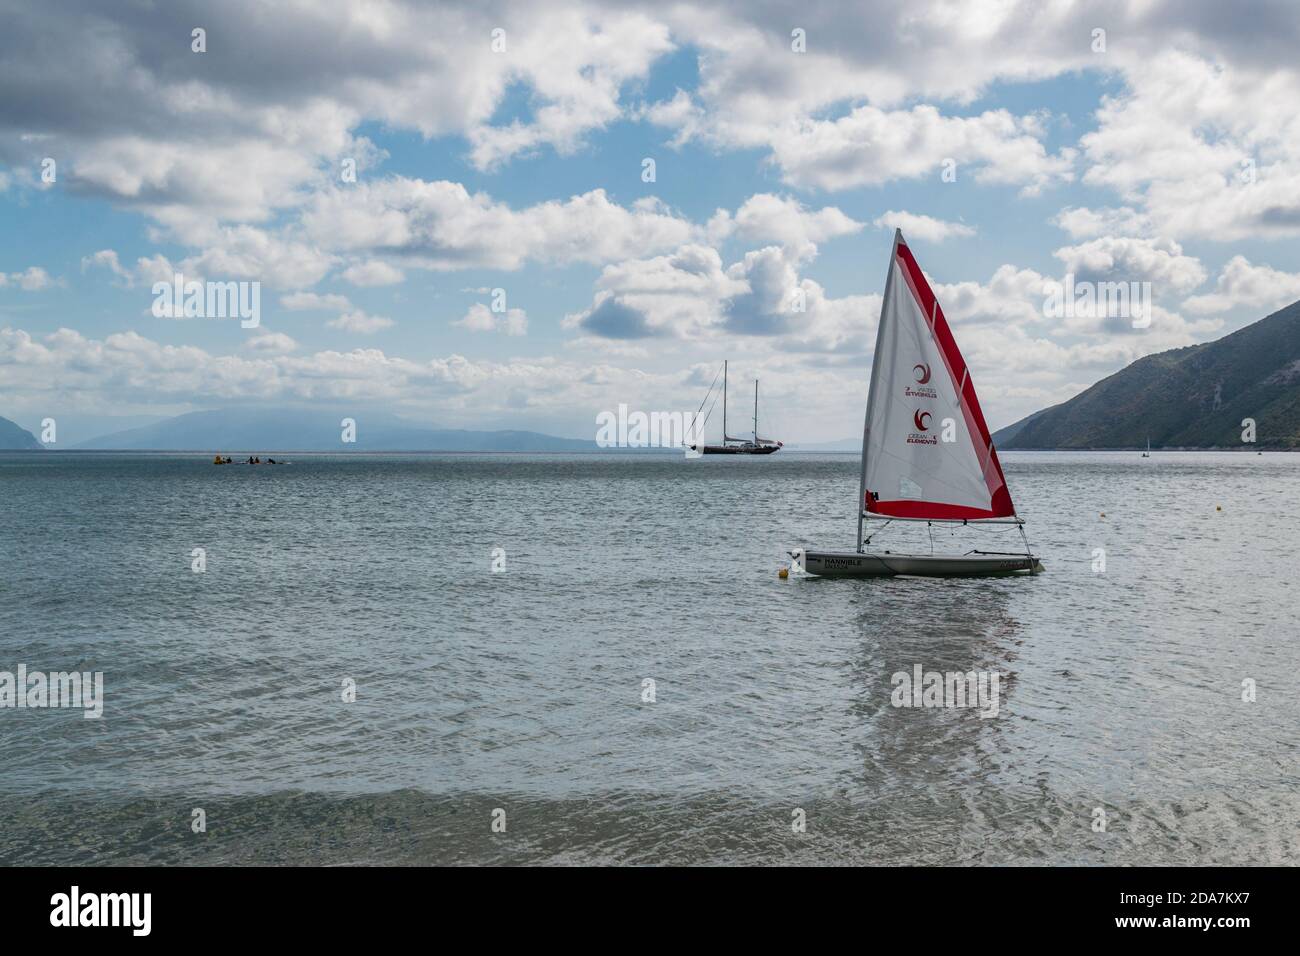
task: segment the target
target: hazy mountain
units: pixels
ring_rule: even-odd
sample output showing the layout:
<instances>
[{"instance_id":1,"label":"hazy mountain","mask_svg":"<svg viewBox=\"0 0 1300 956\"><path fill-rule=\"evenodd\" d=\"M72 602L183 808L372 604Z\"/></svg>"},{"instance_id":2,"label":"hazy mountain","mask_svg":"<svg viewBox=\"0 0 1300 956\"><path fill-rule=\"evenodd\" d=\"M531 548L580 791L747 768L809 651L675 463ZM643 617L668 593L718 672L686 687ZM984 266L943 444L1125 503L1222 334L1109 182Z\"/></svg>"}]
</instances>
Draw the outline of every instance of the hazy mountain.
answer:
<instances>
[{"instance_id":1,"label":"hazy mountain","mask_svg":"<svg viewBox=\"0 0 1300 956\"><path fill-rule=\"evenodd\" d=\"M116 432L80 443L77 448L128 450L197 450L216 453L299 451L535 451L558 452L596 450L595 442L562 438L526 431L477 431L434 428L404 420L387 413L365 411L230 409L188 413L146 426ZM343 443L341 420L347 416L356 420L355 443Z\"/></svg>"},{"instance_id":2,"label":"hazy mountain","mask_svg":"<svg viewBox=\"0 0 1300 956\"><path fill-rule=\"evenodd\" d=\"M33 434L7 419L0 417L0 450L41 450L43 447Z\"/></svg>"},{"instance_id":3,"label":"hazy mountain","mask_svg":"<svg viewBox=\"0 0 1300 956\"><path fill-rule=\"evenodd\" d=\"M1255 323L1214 342L1154 354L1141 359L1062 404L1040 411L994 434L998 448L1080 449L1089 448L1138 448L1149 439L1152 447L1242 448L1243 418L1256 421L1257 448L1300 448L1300 305L1299 301Z\"/></svg>"}]
</instances>

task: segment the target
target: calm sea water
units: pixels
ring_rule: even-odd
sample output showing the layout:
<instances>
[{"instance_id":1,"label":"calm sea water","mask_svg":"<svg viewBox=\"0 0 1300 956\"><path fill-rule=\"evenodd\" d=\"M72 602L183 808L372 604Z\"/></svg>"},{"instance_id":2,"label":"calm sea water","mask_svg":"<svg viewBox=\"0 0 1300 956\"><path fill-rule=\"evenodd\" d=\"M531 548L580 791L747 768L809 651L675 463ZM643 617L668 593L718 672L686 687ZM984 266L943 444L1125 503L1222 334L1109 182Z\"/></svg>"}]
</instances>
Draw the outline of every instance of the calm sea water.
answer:
<instances>
[{"instance_id":1,"label":"calm sea water","mask_svg":"<svg viewBox=\"0 0 1300 956\"><path fill-rule=\"evenodd\" d=\"M1295 553L1300 512L1300 454L1005 454L1005 472L1047 573L1034 578L968 581L777 579L789 546L853 547L856 457L781 453L770 458L696 460L623 456L293 456L289 467L214 467L201 455L0 454L0 670L104 672L104 717L89 721L73 710L0 710L0 863L85 863L1294 863L1300 860L1300 604ZM1003 674L1000 712L891 707L892 674L926 668ZM935 548L1015 550L1018 533L935 531ZM901 551L908 535L889 529L877 543ZM192 572L192 549L206 550L206 572ZM194 808L205 810L207 832L191 832ZM356 701L343 701L343 681L355 681Z\"/></svg>"}]
</instances>

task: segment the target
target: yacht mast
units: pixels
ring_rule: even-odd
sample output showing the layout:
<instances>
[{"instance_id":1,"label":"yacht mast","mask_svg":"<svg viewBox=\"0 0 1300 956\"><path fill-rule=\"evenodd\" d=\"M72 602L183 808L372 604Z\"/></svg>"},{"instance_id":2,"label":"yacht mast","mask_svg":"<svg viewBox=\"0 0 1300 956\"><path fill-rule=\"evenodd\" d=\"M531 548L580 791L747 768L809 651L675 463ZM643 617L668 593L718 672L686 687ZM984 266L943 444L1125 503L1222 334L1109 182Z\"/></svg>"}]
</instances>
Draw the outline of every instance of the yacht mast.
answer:
<instances>
[{"instance_id":1,"label":"yacht mast","mask_svg":"<svg viewBox=\"0 0 1300 956\"><path fill-rule=\"evenodd\" d=\"M755 383L755 401L754 406L753 429L754 444L758 445L757 426L758 404L758 381L756 378Z\"/></svg>"},{"instance_id":2,"label":"yacht mast","mask_svg":"<svg viewBox=\"0 0 1300 956\"><path fill-rule=\"evenodd\" d=\"M728 434L727 429L727 360L724 360L724 386L723 399L724 403L723 412L723 443L726 443Z\"/></svg>"}]
</instances>

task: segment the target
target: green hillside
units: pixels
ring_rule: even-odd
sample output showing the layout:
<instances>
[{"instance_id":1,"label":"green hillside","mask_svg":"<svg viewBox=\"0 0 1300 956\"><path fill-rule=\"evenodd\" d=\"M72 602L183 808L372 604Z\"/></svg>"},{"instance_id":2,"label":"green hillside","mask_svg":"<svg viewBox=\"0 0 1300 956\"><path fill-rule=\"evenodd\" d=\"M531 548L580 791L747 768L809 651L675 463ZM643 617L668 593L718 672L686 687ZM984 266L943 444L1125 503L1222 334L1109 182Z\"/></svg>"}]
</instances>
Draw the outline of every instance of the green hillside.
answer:
<instances>
[{"instance_id":1,"label":"green hillside","mask_svg":"<svg viewBox=\"0 0 1300 956\"><path fill-rule=\"evenodd\" d=\"M1257 448L1300 448L1300 301L1215 342L1177 349L1144 357L1064 403L1038 412L998 432L993 438L999 448L1040 449L1137 448L1149 441L1153 447L1242 448L1242 419L1251 418L1257 423Z\"/></svg>"}]
</instances>

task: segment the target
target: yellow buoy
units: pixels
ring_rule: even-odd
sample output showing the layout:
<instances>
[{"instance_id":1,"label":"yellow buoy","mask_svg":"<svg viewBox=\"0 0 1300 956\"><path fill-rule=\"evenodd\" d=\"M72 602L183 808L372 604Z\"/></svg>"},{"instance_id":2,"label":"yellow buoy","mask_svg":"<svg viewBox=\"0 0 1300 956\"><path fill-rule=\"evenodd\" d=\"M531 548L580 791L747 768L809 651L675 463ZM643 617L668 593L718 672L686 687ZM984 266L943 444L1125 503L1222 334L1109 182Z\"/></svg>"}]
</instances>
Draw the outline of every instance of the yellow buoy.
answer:
<instances>
[{"instance_id":1,"label":"yellow buoy","mask_svg":"<svg viewBox=\"0 0 1300 956\"><path fill-rule=\"evenodd\" d=\"M788 578L789 574L788 568L782 567L778 572L778 577L783 580Z\"/></svg>"}]
</instances>

